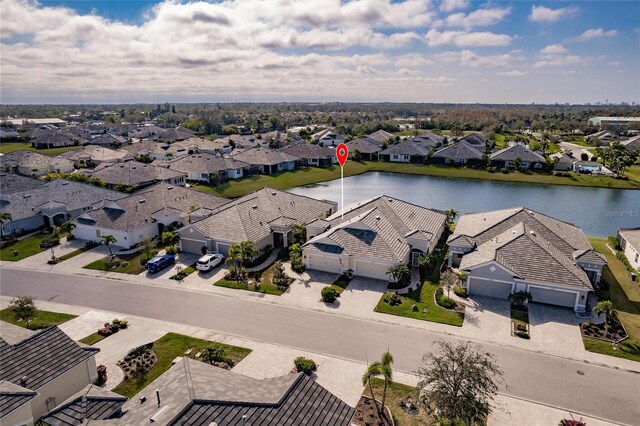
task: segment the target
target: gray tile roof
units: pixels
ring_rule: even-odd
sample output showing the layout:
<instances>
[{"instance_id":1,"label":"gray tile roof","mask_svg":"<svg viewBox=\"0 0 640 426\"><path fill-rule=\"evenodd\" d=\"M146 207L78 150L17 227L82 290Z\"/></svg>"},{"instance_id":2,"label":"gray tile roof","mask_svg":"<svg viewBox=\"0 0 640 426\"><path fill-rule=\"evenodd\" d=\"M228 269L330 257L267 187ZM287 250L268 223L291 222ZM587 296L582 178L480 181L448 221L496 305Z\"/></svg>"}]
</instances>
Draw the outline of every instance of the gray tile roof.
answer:
<instances>
[{"instance_id":1,"label":"gray tile roof","mask_svg":"<svg viewBox=\"0 0 640 426\"><path fill-rule=\"evenodd\" d=\"M170 144L167 152L175 154L181 151L190 151L199 150L202 152L207 151L212 152L217 151L221 151L225 148L231 148L227 140L227 142L219 140L212 141L192 136L190 138Z\"/></svg>"},{"instance_id":2,"label":"gray tile roof","mask_svg":"<svg viewBox=\"0 0 640 426\"><path fill-rule=\"evenodd\" d=\"M370 154L382 151L382 149L378 143L375 140L367 138L362 138L360 139L355 139L346 143L351 155L358 149L361 153Z\"/></svg>"},{"instance_id":3,"label":"gray tile roof","mask_svg":"<svg viewBox=\"0 0 640 426\"><path fill-rule=\"evenodd\" d=\"M438 146L442 144L444 140L444 137L436 134L430 131L424 133L411 139L410 140L423 146L429 148Z\"/></svg>"},{"instance_id":4,"label":"gray tile roof","mask_svg":"<svg viewBox=\"0 0 640 426\"><path fill-rule=\"evenodd\" d=\"M393 134L383 130L379 130L367 136L367 138L374 140L376 143L380 145L392 139L396 140L394 139L397 137Z\"/></svg>"},{"instance_id":5,"label":"gray tile roof","mask_svg":"<svg viewBox=\"0 0 640 426\"><path fill-rule=\"evenodd\" d=\"M59 155L59 157L74 161L89 158L95 161L101 162L114 161L127 161L133 159L133 155L126 151L120 150L115 150L94 145L86 145L79 149L66 152Z\"/></svg>"},{"instance_id":6,"label":"gray tile roof","mask_svg":"<svg viewBox=\"0 0 640 426\"><path fill-rule=\"evenodd\" d=\"M40 420L46 425L55 426L71 426L84 425L87 420L104 420L112 418L115 415L120 415L120 410L128 398L91 384L86 387L59 405L53 410L43 415Z\"/></svg>"},{"instance_id":7,"label":"gray tile roof","mask_svg":"<svg viewBox=\"0 0 640 426\"><path fill-rule=\"evenodd\" d=\"M343 221L339 212L328 218L331 224L331 228L325 232L315 237L304 245L308 250L329 251L336 250L327 246L333 245L339 247L341 252L351 255L378 258L391 261L403 261L411 249L406 237L412 236L429 240L439 234L446 220L446 216L442 212L422 207L384 195L346 208Z\"/></svg>"},{"instance_id":8,"label":"gray tile roof","mask_svg":"<svg viewBox=\"0 0 640 426\"><path fill-rule=\"evenodd\" d=\"M53 145L57 143L67 146L73 145L74 141L79 143L81 139L70 133L59 131L51 131L47 133L38 135L35 139L34 138L31 142L34 146L39 147L49 145Z\"/></svg>"},{"instance_id":9,"label":"gray tile roof","mask_svg":"<svg viewBox=\"0 0 640 426\"><path fill-rule=\"evenodd\" d=\"M633 247L638 251L640 251L640 227L636 228L620 228L618 231L623 238Z\"/></svg>"},{"instance_id":10,"label":"gray tile roof","mask_svg":"<svg viewBox=\"0 0 640 426\"><path fill-rule=\"evenodd\" d=\"M459 269L466 270L481 265L489 261L495 261L514 273L518 277L525 280L544 282L571 287L577 287L592 290L593 288L585 272L574 263L572 258L564 254L526 223L520 222L511 228L480 245L477 250L463 256Z\"/></svg>"},{"instance_id":11,"label":"gray tile roof","mask_svg":"<svg viewBox=\"0 0 640 426\"><path fill-rule=\"evenodd\" d=\"M14 168L19 167L27 168L30 170L36 168L55 166L62 168L73 168L73 162L67 159L59 157L53 157L45 155L32 151L19 150L0 156L0 170L4 171L6 167Z\"/></svg>"},{"instance_id":12,"label":"gray tile roof","mask_svg":"<svg viewBox=\"0 0 640 426\"><path fill-rule=\"evenodd\" d=\"M407 140L391 146L384 150L379 153L381 155L402 155L421 156L425 156L429 153L430 149L426 146L420 143L417 143L411 140Z\"/></svg>"},{"instance_id":13,"label":"gray tile roof","mask_svg":"<svg viewBox=\"0 0 640 426\"><path fill-rule=\"evenodd\" d=\"M105 133L88 140L85 144L94 145L103 145L120 144L124 144L128 141L126 138L116 135L108 133Z\"/></svg>"},{"instance_id":14,"label":"gray tile roof","mask_svg":"<svg viewBox=\"0 0 640 426\"><path fill-rule=\"evenodd\" d=\"M37 332L35 331L6 322L0 320L0 338L4 339L9 345L15 344L30 337Z\"/></svg>"},{"instance_id":15,"label":"gray tile roof","mask_svg":"<svg viewBox=\"0 0 640 426\"><path fill-rule=\"evenodd\" d=\"M626 140L622 141L622 144L626 150L640 150L640 135L633 137Z\"/></svg>"},{"instance_id":16,"label":"gray tile roof","mask_svg":"<svg viewBox=\"0 0 640 426\"><path fill-rule=\"evenodd\" d=\"M93 172L89 172L92 177L96 177L102 180L108 185L116 185L120 184L137 186L166 180L182 176L186 177L185 173L150 164L141 163L137 161L129 161L112 164L105 164L100 167L96 168Z\"/></svg>"},{"instance_id":17,"label":"gray tile roof","mask_svg":"<svg viewBox=\"0 0 640 426\"><path fill-rule=\"evenodd\" d=\"M248 168L249 164L239 160L232 158L216 156L212 154L204 153L187 155L176 158L166 163L172 171L173 170L185 173L192 172L215 174L225 170L234 170L242 168Z\"/></svg>"},{"instance_id":18,"label":"gray tile roof","mask_svg":"<svg viewBox=\"0 0 640 426\"><path fill-rule=\"evenodd\" d=\"M545 163L546 159L541 155L537 153L532 151L523 145L517 143L516 145L499 150L491 154L490 157L491 160L506 161L515 161L517 157L524 161Z\"/></svg>"},{"instance_id":19,"label":"gray tile roof","mask_svg":"<svg viewBox=\"0 0 640 426\"><path fill-rule=\"evenodd\" d=\"M171 142L183 140L187 139L194 136L194 132L189 129L179 126L178 127L170 129L165 130L164 132L160 133L158 140L167 142Z\"/></svg>"},{"instance_id":20,"label":"gray tile roof","mask_svg":"<svg viewBox=\"0 0 640 426\"><path fill-rule=\"evenodd\" d=\"M263 144L269 144L266 141L257 139L254 135L243 135L233 134L214 140L214 142L227 144L234 143L236 148L248 148L255 147L258 143Z\"/></svg>"},{"instance_id":21,"label":"gray tile roof","mask_svg":"<svg viewBox=\"0 0 640 426\"><path fill-rule=\"evenodd\" d=\"M326 159L335 157L335 149L330 148L326 147L321 147L315 144L305 143L290 145L286 147L281 149L281 151L296 157L304 159L313 159L326 158Z\"/></svg>"},{"instance_id":22,"label":"gray tile roof","mask_svg":"<svg viewBox=\"0 0 640 426\"><path fill-rule=\"evenodd\" d=\"M299 223L307 223L317 218L325 217L328 210L335 210L335 204L331 202L293 194L271 188L267 187L237 199L220 208L212 216L191 224L194 228L213 239L237 242L247 240L258 241L270 234L272 223L283 216L288 217Z\"/></svg>"},{"instance_id":23,"label":"gray tile roof","mask_svg":"<svg viewBox=\"0 0 640 426\"><path fill-rule=\"evenodd\" d=\"M100 350L92 347L82 347L56 326L54 326L39 332L20 342L12 345L8 344L4 339L0 338L0 376L0 380L6 380L14 384L18 384L31 390L36 390L92 357ZM26 377L26 383L21 383L22 377Z\"/></svg>"},{"instance_id":24,"label":"gray tile roof","mask_svg":"<svg viewBox=\"0 0 640 426\"><path fill-rule=\"evenodd\" d=\"M146 224L153 222L155 216L166 214L173 216L178 212L182 212L185 217L191 213L200 217L209 215L212 211L229 202L226 198L211 195L183 187L160 183L114 201L101 201L92 205L91 210L86 212L76 220L80 223L105 228L129 231L140 228Z\"/></svg>"},{"instance_id":25,"label":"gray tile roof","mask_svg":"<svg viewBox=\"0 0 640 426\"><path fill-rule=\"evenodd\" d=\"M141 141L132 143L132 144L123 146L117 150L127 152L135 157L147 154L155 154L159 156L165 156L168 149L171 145L164 143L147 140L143 140Z\"/></svg>"},{"instance_id":26,"label":"gray tile roof","mask_svg":"<svg viewBox=\"0 0 640 426\"><path fill-rule=\"evenodd\" d=\"M37 396L37 392L19 386L7 381L0 381L0 420L23 405L28 403Z\"/></svg>"},{"instance_id":27,"label":"gray tile roof","mask_svg":"<svg viewBox=\"0 0 640 426\"><path fill-rule=\"evenodd\" d=\"M43 181L13 173L8 173L2 172L0 175L0 193L7 193L26 190L32 189L37 187L43 184Z\"/></svg>"},{"instance_id":28,"label":"gray tile roof","mask_svg":"<svg viewBox=\"0 0 640 426\"><path fill-rule=\"evenodd\" d=\"M242 425L242 414L248 415L247 424L254 426L265 425L317 425L346 426L353 415L353 409L303 374L285 376L259 380L205 364L185 357L171 368L124 406L125 415L118 422L122 426L146 424L153 417L156 423L174 425L209 425L215 422L221 426ZM160 408L156 402L156 389L160 392ZM138 399L146 395L147 401L141 404Z\"/></svg>"},{"instance_id":29,"label":"gray tile roof","mask_svg":"<svg viewBox=\"0 0 640 426\"><path fill-rule=\"evenodd\" d=\"M580 250L576 250L573 255L574 259L586 262L605 264L607 259L599 253L591 249L582 249Z\"/></svg>"},{"instance_id":30,"label":"gray tile roof","mask_svg":"<svg viewBox=\"0 0 640 426\"><path fill-rule=\"evenodd\" d=\"M449 146L439 150L435 152L432 156L432 158L442 158L455 160L458 159L468 159L481 160L483 157L483 153L464 139Z\"/></svg>"},{"instance_id":31,"label":"gray tile roof","mask_svg":"<svg viewBox=\"0 0 640 426\"><path fill-rule=\"evenodd\" d=\"M0 210L10 212L14 221L20 219L38 215L44 209L54 205L63 206L69 211L87 207L101 200L117 200L128 195L126 194L79 182L57 179L49 182L45 182L40 186L26 190L0 194Z\"/></svg>"},{"instance_id":32,"label":"gray tile roof","mask_svg":"<svg viewBox=\"0 0 640 426\"><path fill-rule=\"evenodd\" d=\"M253 148L240 152L232 154L234 159L253 165L259 165L268 166L280 164L280 163L296 161L299 158L282 151L262 147L260 148Z\"/></svg>"},{"instance_id":33,"label":"gray tile roof","mask_svg":"<svg viewBox=\"0 0 640 426\"><path fill-rule=\"evenodd\" d=\"M483 146L486 144L486 140L483 135L482 135L478 133L470 133L461 139L461 141L465 141L475 146Z\"/></svg>"}]
</instances>

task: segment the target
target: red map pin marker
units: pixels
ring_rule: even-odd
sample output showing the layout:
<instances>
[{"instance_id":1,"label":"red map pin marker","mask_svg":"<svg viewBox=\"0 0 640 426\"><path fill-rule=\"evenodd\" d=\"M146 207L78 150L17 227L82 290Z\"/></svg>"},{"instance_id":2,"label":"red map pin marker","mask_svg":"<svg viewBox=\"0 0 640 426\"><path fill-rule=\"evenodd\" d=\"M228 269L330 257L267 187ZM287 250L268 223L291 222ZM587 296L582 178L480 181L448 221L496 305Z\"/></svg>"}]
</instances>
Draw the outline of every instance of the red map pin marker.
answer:
<instances>
[{"instance_id":1,"label":"red map pin marker","mask_svg":"<svg viewBox=\"0 0 640 426\"><path fill-rule=\"evenodd\" d=\"M341 166L344 166L348 158L348 147L343 143L342 143L337 146L336 150L336 154L338 161Z\"/></svg>"}]
</instances>

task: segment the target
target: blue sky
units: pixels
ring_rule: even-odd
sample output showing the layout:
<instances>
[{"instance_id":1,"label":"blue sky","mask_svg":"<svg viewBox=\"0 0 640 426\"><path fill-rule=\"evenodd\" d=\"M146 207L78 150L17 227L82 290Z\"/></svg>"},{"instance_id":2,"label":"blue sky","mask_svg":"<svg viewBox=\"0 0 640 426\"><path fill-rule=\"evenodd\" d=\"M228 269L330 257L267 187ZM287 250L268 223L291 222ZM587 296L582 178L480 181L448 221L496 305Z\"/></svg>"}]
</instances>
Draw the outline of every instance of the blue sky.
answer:
<instances>
[{"instance_id":1,"label":"blue sky","mask_svg":"<svg viewBox=\"0 0 640 426\"><path fill-rule=\"evenodd\" d=\"M2 103L192 102L259 101L368 101L530 103L640 102L640 1L514 1L474 2L467 0L355 0L230 0L214 2L162 1L60 1L0 0Z\"/></svg>"}]
</instances>

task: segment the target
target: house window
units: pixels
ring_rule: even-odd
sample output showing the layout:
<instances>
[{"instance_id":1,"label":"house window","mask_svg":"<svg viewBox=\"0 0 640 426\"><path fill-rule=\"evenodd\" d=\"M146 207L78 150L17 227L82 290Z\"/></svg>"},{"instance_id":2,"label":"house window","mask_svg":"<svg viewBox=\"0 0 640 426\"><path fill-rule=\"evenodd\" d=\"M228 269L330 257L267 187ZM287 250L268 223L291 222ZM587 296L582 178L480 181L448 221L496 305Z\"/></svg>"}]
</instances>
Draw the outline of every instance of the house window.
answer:
<instances>
[{"instance_id":1,"label":"house window","mask_svg":"<svg viewBox=\"0 0 640 426\"><path fill-rule=\"evenodd\" d=\"M398 155L393 155L394 160L395 159L398 159Z\"/></svg>"},{"instance_id":2,"label":"house window","mask_svg":"<svg viewBox=\"0 0 640 426\"><path fill-rule=\"evenodd\" d=\"M635 262L636 264L639 260L639 255L640 254L636 253L635 258Z\"/></svg>"}]
</instances>

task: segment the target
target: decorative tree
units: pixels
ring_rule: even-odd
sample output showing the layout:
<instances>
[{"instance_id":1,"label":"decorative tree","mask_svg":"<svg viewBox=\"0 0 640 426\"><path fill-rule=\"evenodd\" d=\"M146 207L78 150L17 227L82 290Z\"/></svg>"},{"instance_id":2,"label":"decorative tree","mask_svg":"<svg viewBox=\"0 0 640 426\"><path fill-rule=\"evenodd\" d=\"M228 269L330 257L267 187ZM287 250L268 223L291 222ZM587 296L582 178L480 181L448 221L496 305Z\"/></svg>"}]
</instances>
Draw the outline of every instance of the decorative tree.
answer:
<instances>
[{"instance_id":1,"label":"decorative tree","mask_svg":"<svg viewBox=\"0 0 640 426\"><path fill-rule=\"evenodd\" d=\"M24 321L27 325L28 329L31 321L37 316L38 310L32 297L28 296L22 296L13 299L10 301L9 308L13 312L14 316L17 321Z\"/></svg>"},{"instance_id":2,"label":"decorative tree","mask_svg":"<svg viewBox=\"0 0 640 426\"><path fill-rule=\"evenodd\" d=\"M405 264L398 264L390 267L387 271L387 275L390 275L391 279L395 282L402 284L407 283L411 277L411 273L409 267Z\"/></svg>"},{"instance_id":3,"label":"decorative tree","mask_svg":"<svg viewBox=\"0 0 640 426\"><path fill-rule=\"evenodd\" d=\"M0 238L2 238L2 227L1 225L5 223L9 223L12 222L12 216L10 213L6 212L0 212Z\"/></svg>"},{"instance_id":4,"label":"decorative tree","mask_svg":"<svg viewBox=\"0 0 640 426\"><path fill-rule=\"evenodd\" d=\"M609 331L608 320L617 317L617 311L615 310L611 301L600 301L594 309L594 313L598 316L604 313L604 323L605 335L609 337Z\"/></svg>"}]
</instances>

